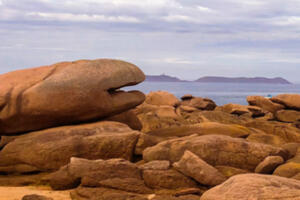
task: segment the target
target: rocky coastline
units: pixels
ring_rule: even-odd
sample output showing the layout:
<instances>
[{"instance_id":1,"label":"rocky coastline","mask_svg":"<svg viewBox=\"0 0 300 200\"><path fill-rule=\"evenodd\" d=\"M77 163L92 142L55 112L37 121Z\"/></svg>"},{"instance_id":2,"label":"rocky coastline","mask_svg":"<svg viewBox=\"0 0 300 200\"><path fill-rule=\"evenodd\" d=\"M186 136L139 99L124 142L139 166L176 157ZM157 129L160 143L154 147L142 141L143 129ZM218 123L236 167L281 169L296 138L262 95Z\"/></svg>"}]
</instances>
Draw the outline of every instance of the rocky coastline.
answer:
<instances>
[{"instance_id":1,"label":"rocky coastline","mask_svg":"<svg viewBox=\"0 0 300 200\"><path fill-rule=\"evenodd\" d=\"M16 199L31 200L151 200L266 200L272 199L283 200L300 200L300 94L283 94L269 98L258 96L248 96L248 105L228 104L219 106L211 99L187 94L179 99L167 91L155 91L145 94L138 91L125 92L120 88L141 83L145 80L145 75L137 66L123 61L107 59L99 59L59 63L52 65L11 72L0 76L0 200L12 200Z\"/></svg>"}]
</instances>

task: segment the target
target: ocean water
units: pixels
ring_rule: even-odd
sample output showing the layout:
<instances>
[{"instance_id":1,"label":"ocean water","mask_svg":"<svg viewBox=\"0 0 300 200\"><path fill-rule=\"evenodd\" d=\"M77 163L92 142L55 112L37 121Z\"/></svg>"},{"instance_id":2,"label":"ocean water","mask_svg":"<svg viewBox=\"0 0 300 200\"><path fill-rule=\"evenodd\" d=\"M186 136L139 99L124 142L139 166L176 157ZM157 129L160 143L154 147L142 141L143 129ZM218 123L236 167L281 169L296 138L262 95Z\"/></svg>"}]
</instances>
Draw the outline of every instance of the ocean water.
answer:
<instances>
[{"instance_id":1,"label":"ocean water","mask_svg":"<svg viewBox=\"0 0 300 200\"><path fill-rule=\"evenodd\" d=\"M271 95L272 96L285 93L300 93L300 84L250 84L242 83L244 84L228 83L208 83L186 82L144 82L138 85L125 88L128 90L140 90L146 94L152 91L156 91L161 90L167 91L173 94L179 98L186 94L192 94L193 96L206 97L211 99L215 101L217 105L221 105L229 103L235 103L243 105L247 105L246 97L254 95L264 96L266 97Z\"/></svg>"}]
</instances>

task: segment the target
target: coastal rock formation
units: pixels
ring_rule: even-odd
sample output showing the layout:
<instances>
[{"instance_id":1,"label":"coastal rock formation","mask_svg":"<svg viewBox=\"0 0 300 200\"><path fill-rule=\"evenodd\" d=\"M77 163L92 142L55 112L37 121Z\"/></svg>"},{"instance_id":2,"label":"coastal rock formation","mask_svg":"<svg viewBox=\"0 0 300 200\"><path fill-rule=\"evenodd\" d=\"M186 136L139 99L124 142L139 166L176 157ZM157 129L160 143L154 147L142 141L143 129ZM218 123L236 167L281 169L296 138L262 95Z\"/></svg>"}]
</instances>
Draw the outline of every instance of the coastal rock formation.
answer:
<instances>
[{"instance_id":1,"label":"coastal rock formation","mask_svg":"<svg viewBox=\"0 0 300 200\"><path fill-rule=\"evenodd\" d=\"M68 163L71 157L78 157L90 159L98 159L121 158L131 160L135 146L139 136L139 133L130 129L127 125L116 122L98 122L96 123L71 126L67 126L55 128L29 133L18 137L3 148L0 152L0 172L10 173L14 173L17 168L19 173L34 171L47 171L55 170Z\"/></svg>"},{"instance_id":2,"label":"coastal rock formation","mask_svg":"<svg viewBox=\"0 0 300 200\"><path fill-rule=\"evenodd\" d=\"M255 106L247 106L236 104L225 104L227 105L220 106L216 108L217 111L221 111L226 112L230 114L242 115L245 114L250 114L250 116L255 117L263 116L267 113L264 110L259 107Z\"/></svg>"},{"instance_id":3,"label":"coastal rock formation","mask_svg":"<svg viewBox=\"0 0 300 200\"><path fill-rule=\"evenodd\" d=\"M201 110L214 110L216 107L217 106L214 101L210 100L212 99L198 97L194 97L186 98L188 97L183 97L182 100L184 101L180 102L180 105L185 106L187 106Z\"/></svg>"},{"instance_id":4,"label":"coastal rock formation","mask_svg":"<svg viewBox=\"0 0 300 200\"><path fill-rule=\"evenodd\" d=\"M240 125L234 124L224 124L213 122L204 122L199 124L189 125L185 125L178 127L159 129L145 133L142 133L140 136L135 150L136 154L142 154L143 150L147 148L155 145L163 141L181 137L189 136L194 134L201 135L208 135L215 134L225 135L233 137L240 137L245 138L253 132L249 129Z\"/></svg>"},{"instance_id":5,"label":"coastal rock formation","mask_svg":"<svg viewBox=\"0 0 300 200\"><path fill-rule=\"evenodd\" d=\"M144 75L136 66L122 61L104 59L91 61L86 60L60 63L54 65L13 72L0 76L0 114L0 186L12 185L19 186L36 185L51 186L53 190L69 190L72 200L198 200L273 199L300 199L300 160L300 140L299 95L279 95L271 99L257 96L248 97L249 106L233 104L218 106L211 99L186 95L178 100L174 95L164 91L152 92L145 97L141 92L122 92L118 88L136 84L144 80ZM40 198L35 195L27 198ZM267 176L259 174L273 174Z\"/></svg>"},{"instance_id":6,"label":"coastal rock formation","mask_svg":"<svg viewBox=\"0 0 300 200\"><path fill-rule=\"evenodd\" d=\"M135 107L143 102L145 98L143 94L137 91L129 92L118 91L121 87L138 84L144 80L145 76L141 70L134 65L123 61L103 59L97 60L84 60L73 62L65 62L43 67L29 69L11 72L6 74L0 75L0 135L10 135L62 125L77 123L109 116L120 113Z\"/></svg>"},{"instance_id":7,"label":"coastal rock formation","mask_svg":"<svg viewBox=\"0 0 300 200\"><path fill-rule=\"evenodd\" d=\"M188 150L195 154L212 166L221 165L229 166L253 171L259 163L263 161L268 156L280 156L286 159L287 153L283 149L269 145L248 142L243 139L228 137L230 136L218 135L206 135L202 136L192 135L193 136L184 137L177 139L173 139L166 141L160 143L143 151L143 159L147 162L154 160L168 160L172 162L178 162L186 150Z\"/></svg>"},{"instance_id":8,"label":"coastal rock formation","mask_svg":"<svg viewBox=\"0 0 300 200\"><path fill-rule=\"evenodd\" d=\"M277 114L275 115L277 120L282 122L286 122L290 123L295 122L300 122L300 111L290 110L281 110L275 113Z\"/></svg>"},{"instance_id":9,"label":"coastal rock formation","mask_svg":"<svg viewBox=\"0 0 300 200\"><path fill-rule=\"evenodd\" d=\"M151 92L145 96L147 97L146 98L145 103L158 106L166 105L167 106L174 106L180 101L174 95L168 92L164 91L158 91L154 92Z\"/></svg>"},{"instance_id":10,"label":"coastal rock formation","mask_svg":"<svg viewBox=\"0 0 300 200\"><path fill-rule=\"evenodd\" d=\"M272 102L270 99L260 96L248 96L247 98L248 104L252 106L256 106L262 108L262 109L270 112L275 114L278 110L280 110L284 109L284 107L283 105Z\"/></svg>"},{"instance_id":11,"label":"coastal rock formation","mask_svg":"<svg viewBox=\"0 0 300 200\"><path fill-rule=\"evenodd\" d=\"M136 180L136 182L141 181L141 170L135 165L126 160L122 159L98 160L91 160L76 158L72 157L70 163L63 167L58 171L50 175L50 184L52 188L57 190L70 189L74 188L78 186L82 183L83 185L93 187L97 186L99 187L101 186L101 182L109 180L118 179L117 183L122 181L119 180L127 179Z\"/></svg>"},{"instance_id":12,"label":"coastal rock formation","mask_svg":"<svg viewBox=\"0 0 300 200\"><path fill-rule=\"evenodd\" d=\"M186 150L184 154L178 162L174 163L173 164L174 167L179 171L187 176L191 177L198 182L204 185L213 186L219 185L220 184L226 180L226 178L216 169L191 152Z\"/></svg>"},{"instance_id":13,"label":"coastal rock formation","mask_svg":"<svg viewBox=\"0 0 300 200\"><path fill-rule=\"evenodd\" d=\"M258 129L266 133L267 134L274 135L280 137L281 139L284 143L295 142L300 143L300 129L297 128L289 125L288 124L275 121L258 120L254 120L252 121L244 124L244 125L249 128L250 127Z\"/></svg>"},{"instance_id":14,"label":"coastal rock formation","mask_svg":"<svg viewBox=\"0 0 300 200\"><path fill-rule=\"evenodd\" d=\"M281 94L271 98L271 101L284 105L287 108L291 109L300 110L300 95L298 94Z\"/></svg>"},{"instance_id":15,"label":"coastal rock formation","mask_svg":"<svg viewBox=\"0 0 300 200\"><path fill-rule=\"evenodd\" d=\"M255 172L256 173L268 174L272 174L273 171L280 165L284 163L284 159L282 157L278 156L268 156L256 167Z\"/></svg>"},{"instance_id":16,"label":"coastal rock formation","mask_svg":"<svg viewBox=\"0 0 300 200\"><path fill-rule=\"evenodd\" d=\"M296 200L300 199L300 181L274 176L268 175L248 174L243 175L238 175L231 178L222 184L211 189L204 193L200 199L201 200L238 200L261 199L265 199L288 200Z\"/></svg>"}]
</instances>

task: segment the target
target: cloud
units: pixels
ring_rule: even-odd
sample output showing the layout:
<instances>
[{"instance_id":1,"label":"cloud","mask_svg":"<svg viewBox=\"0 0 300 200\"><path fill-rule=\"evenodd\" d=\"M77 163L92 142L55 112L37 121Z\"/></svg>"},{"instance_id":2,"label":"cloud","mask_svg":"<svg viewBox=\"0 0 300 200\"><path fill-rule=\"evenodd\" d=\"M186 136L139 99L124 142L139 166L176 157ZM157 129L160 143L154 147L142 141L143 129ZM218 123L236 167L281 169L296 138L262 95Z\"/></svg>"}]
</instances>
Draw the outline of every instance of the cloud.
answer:
<instances>
[{"instance_id":1,"label":"cloud","mask_svg":"<svg viewBox=\"0 0 300 200\"><path fill-rule=\"evenodd\" d=\"M115 16L95 15L80 14L62 13L51 13L35 12L31 12L26 14L26 16L32 17L37 19L46 20L54 20L61 21L86 22L108 22L106 23L113 22L134 23L138 23L140 22L138 18L127 16Z\"/></svg>"},{"instance_id":2,"label":"cloud","mask_svg":"<svg viewBox=\"0 0 300 200\"><path fill-rule=\"evenodd\" d=\"M298 79L296 71L299 63L300 21L300 0L268 0L211 0L207 1L191 0L52 0L0 0L0 36L1 40L0 51L0 59L1 73L5 69L1 66L26 66L41 65L62 60L74 60L80 58L96 58L100 57L123 58L137 64L148 73L157 73L161 70L171 73L178 73L188 79L202 73L206 75L222 74L245 75L249 74L254 76L268 73L272 75L288 74L291 79Z\"/></svg>"}]
</instances>

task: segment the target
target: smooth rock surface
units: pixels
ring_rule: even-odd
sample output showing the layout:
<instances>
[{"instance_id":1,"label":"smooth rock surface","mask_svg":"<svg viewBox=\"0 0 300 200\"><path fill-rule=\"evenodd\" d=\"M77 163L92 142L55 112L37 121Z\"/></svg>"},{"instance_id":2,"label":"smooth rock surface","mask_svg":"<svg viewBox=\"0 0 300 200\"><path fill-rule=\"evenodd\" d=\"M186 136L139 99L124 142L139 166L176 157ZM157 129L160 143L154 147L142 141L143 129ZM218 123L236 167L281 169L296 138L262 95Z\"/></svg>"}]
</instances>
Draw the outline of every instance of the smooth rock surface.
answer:
<instances>
[{"instance_id":1,"label":"smooth rock surface","mask_svg":"<svg viewBox=\"0 0 300 200\"><path fill-rule=\"evenodd\" d=\"M18 166L28 165L25 169L28 174L28 168L32 167L32 171L50 171L59 169L62 166L68 164L71 157L79 157L89 159L99 159L122 158L129 160L132 158L133 153L137 140L139 136L139 132L134 131L127 126L127 125L116 122L97 122L99 123L86 124L54 128L30 133L20 136L16 139L4 147L0 152L0 156L1 160L0 165L0 172L11 172Z\"/></svg>"},{"instance_id":2,"label":"smooth rock surface","mask_svg":"<svg viewBox=\"0 0 300 200\"><path fill-rule=\"evenodd\" d=\"M284 109L284 107L283 105L272 102L270 99L260 96L249 96L248 95L247 100L249 104L249 105L256 106L261 108L272 113L276 113L279 110Z\"/></svg>"},{"instance_id":3,"label":"smooth rock surface","mask_svg":"<svg viewBox=\"0 0 300 200\"><path fill-rule=\"evenodd\" d=\"M243 175L238 175L231 178L222 184L211 189L204 193L200 199L201 200L276 200L300 200L300 181L285 178L276 176L267 175L249 174Z\"/></svg>"},{"instance_id":4,"label":"smooth rock surface","mask_svg":"<svg viewBox=\"0 0 300 200\"><path fill-rule=\"evenodd\" d=\"M300 95L298 94L281 94L271 98L271 101L284 105L287 108L298 110L300 110Z\"/></svg>"},{"instance_id":5,"label":"smooth rock surface","mask_svg":"<svg viewBox=\"0 0 300 200\"><path fill-rule=\"evenodd\" d=\"M52 65L35 68L16 71L0 75L0 135L10 135L53 127L107 117L115 114L120 113L135 107L143 102L146 97L140 92L123 92L114 90L125 86L134 85L143 81L146 77L139 68L132 64L118 60L102 59L97 60L83 60L72 62L63 62Z\"/></svg>"},{"instance_id":6,"label":"smooth rock surface","mask_svg":"<svg viewBox=\"0 0 300 200\"><path fill-rule=\"evenodd\" d=\"M272 174L275 169L280 165L284 163L284 159L282 157L278 156L268 156L256 167L255 172L255 173L268 174Z\"/></svg>"}]
</instances>

